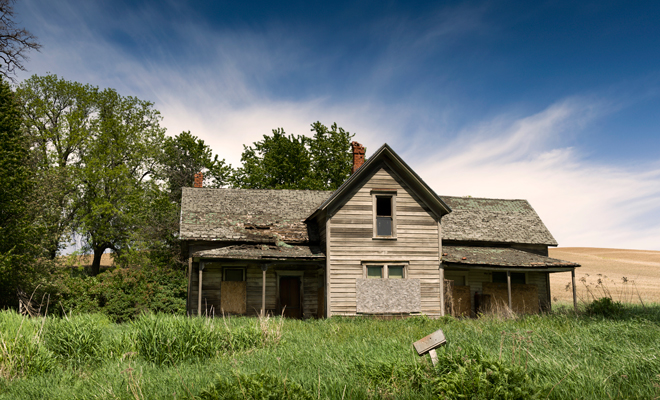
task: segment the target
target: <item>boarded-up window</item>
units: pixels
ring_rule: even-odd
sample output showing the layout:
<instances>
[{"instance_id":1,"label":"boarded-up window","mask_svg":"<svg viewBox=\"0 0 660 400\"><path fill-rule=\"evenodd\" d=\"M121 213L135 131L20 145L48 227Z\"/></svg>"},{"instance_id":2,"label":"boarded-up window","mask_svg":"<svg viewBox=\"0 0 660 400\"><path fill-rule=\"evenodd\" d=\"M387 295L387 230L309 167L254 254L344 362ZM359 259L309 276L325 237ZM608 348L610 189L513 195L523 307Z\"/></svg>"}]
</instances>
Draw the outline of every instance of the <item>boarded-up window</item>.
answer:
<instances>
[{"instance_id":1,"label":"boarded-up window","mask_svg":"<svg viewBox=\"0 0 660 400\"><path fill-rule=\"evenodd\" d=\"M245 279L245 268L223 268L223 280L220 293L221 301L220 307L223 312L235 314L245 314L247 306L247 290Z\"/></svg>"}]
</instances>

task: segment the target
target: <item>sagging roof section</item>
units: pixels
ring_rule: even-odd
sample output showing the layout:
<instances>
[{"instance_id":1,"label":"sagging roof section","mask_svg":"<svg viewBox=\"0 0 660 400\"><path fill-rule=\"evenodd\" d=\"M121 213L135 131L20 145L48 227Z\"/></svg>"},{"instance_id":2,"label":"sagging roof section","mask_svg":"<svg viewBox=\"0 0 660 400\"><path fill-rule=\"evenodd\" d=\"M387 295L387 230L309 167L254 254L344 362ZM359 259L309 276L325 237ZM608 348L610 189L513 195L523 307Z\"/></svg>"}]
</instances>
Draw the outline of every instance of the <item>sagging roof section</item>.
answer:
<instances>
[{"instance_id":1,"label":"sagging roof section","mask_svg":"<svg viewBox=\"0 0 660 400\"><path fill-rule=\"evenodd\" d=\"M308 220L311 220L324 210L330 207L355 185L359 183L363 176L372 173L382 162L387 162L392 169L401 176L411 188L439 218L452 210L447 205L403 160L389 145L385 143L354 173L335 191L309 216Z\"/></svg>"},{"instance_id":2,"label":"sagging roof section","mask_svg":"<svg viewBox=\"0 0 660 400\"><path fill-rule=\"evenodd\" d=\"M213 258L224 258L235 259L258 260L316 260L320 261L325 260L325 255L318 246L308 246L304 245L294 246L281 246L261 244L243 244L239 245L234 245L215 249L199 251L193 254L193 257L201 257L206 259Z\"/></svg>"},{"instance_id":3,"label":"sagging roof section","mask_svg":"<svg viewBox=\"0 0 660 400\"><path fill-rule=\"evenodd\" d=\"M464 246L447 246L443 245L443 251L442 262L448 263L505 267L551 268L573 268L581 266L572 262L556 259L511 248L486 247Z\"/></svg>"},{"instance_id":4,"label":"sagging roof section","mask_svg":"<svg viewBox=\"0 0 660 400\"><path fill-rule=\"evenodd\" d=\"M452 209L451 213L442 217L442 230L443 240L492 242L502 243L539 244L553 246L558 246L556 241L536 212L526 200L509 200L442 196L442 198Z\"/></svg>"},{"instance_id":5,"label":"sagging roof section","mask_svg":"<svg viewBox=\"0 0 660 400\"><path fill-rule=\"evenodd\" d=\"M183 188L182 195L180 234L181 240L237 241L263 243L275 243L280 241L288 243L306 243L310 241L308 227L304 221L332 192L325 191L291 190L220 189L204 188ZM318 235L311 226L311 235Z\"/></svg>"}]
</instances>

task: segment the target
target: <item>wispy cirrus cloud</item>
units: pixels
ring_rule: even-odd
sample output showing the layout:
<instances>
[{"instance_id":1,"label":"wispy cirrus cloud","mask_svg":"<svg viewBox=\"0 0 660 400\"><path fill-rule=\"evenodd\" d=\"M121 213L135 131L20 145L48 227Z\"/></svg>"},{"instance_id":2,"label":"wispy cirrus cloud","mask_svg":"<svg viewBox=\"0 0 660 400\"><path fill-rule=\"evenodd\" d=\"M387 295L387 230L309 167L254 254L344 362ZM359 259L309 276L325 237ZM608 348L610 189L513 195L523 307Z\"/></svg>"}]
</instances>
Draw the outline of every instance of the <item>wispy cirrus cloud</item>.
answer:
<instances>
[{"instance_id":1,"label":"wispy cirrus cloud","mask_svg":"<svg viewBox=\"0 0 660 400\"><path fill-rule=\"evenodd\" d=\"M603 103L573 98L555 104L536 114L516 119L499 118L462 133L459 138L444 145L433 158L416 163L418 171L438 193L453 195L470 195L475 197L520 198L529 200L561 245L625 248L660 249L660 163L639 165L634 168L589 161L575 148L561 146L565 136L575 134L592 120L607 112L609 106Z\"/></svg>"}]
</instances>

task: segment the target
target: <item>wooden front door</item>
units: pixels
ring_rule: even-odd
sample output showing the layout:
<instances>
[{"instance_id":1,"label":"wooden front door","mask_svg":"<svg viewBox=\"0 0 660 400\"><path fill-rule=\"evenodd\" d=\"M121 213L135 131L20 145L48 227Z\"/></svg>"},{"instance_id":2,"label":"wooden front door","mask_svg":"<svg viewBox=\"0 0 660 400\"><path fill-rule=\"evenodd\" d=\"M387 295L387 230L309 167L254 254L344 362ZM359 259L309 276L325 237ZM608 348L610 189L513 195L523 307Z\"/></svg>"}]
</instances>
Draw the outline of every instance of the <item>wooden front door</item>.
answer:
<instances>
[{"instance_id":1,"label":"wooden front door","mask_svg":"<svg viewBox=\"0 0 660 400\"><path fill-rule=\"evenodd\" d=\"M284 316L290 318L301 318L302 314L300 286L300 277L296 276L284 276L280 278L279 286L280 294L280 305L283 310L284 308Z\"/></svg>"}]
</instances>

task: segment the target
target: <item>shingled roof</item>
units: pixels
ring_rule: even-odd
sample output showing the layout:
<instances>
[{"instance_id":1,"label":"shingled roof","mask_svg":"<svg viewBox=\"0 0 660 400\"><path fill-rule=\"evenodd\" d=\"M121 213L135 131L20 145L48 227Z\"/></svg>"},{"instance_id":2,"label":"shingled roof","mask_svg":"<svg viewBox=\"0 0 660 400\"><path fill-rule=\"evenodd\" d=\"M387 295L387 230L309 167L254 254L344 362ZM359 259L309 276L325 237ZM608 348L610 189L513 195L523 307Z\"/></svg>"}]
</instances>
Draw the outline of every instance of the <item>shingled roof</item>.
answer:
<instances>
[{"instance_id":1,"label":"shingled roof","mask_svg":"<svg viewBox=\"0 0 660 400\"><path fill-rule=\"evenodd\" d=\"M281 241L288 243L318 242L318 232L315 226L305 224L304 220L331 196L331 191L183 188L180 238L186 240L241 241L245 242L270 243ZM442 218L442 233L444 241L475 241L480 242L558 245L535 211L526 200L512 200L441 196L442 200L453 210ZM314 220L308 219L309 224Z\"/></svg>"},{"instance_id":2,"label":"shingled roof","mask_svg":"<svg viewBox=\"0 0 660 400\"><path fill-rule=\"evenodd\" d=\"M441 196L444 202L451 208L452 212L442 217L442 230L443 240L492 242L502 243L539 244L553 246L558 246L556 241L533 208L526 200L511 200L461 197Z\"/></svg>"},{"instance_id":3,"label":"shingled roof","mask_svg":"<svg viewBox=\"0 0 660 400\"><path fill-rule=\"evenodd\" d=\"M214 249L199 251L193 254L194 257L213 258L247 259L250 260L288 260L292 259L307 260L325 260L325 255L318 246L310 246L304 245L288 246L290 245L281 246L261 244L242 244L240 245L235 245Z\"/></svg>"},{"instance_id":4,"label":"shingled roof","mask_svg":"<svg viewBox=\"0 0 660 400\"><path fill-rule=\"evenodd\" d=\"M304 221L332 192L322 191L294 190L217 189L207 188L183 188L182 194L180 238L186 240L244 241L248 242L269 243L281 241L288 243L304 243L310 240L309 234L318 235L317 229L310 227L310 234ZM319 240L313 236L311 241Z\"/></svg>"},{"instance_id":5,"label":"shingled roof","mask_svg":"<svg viewBox=\"0 0 660 400\"><path fill-rule=\"evenodd\" d=\"M506 267L550 268L570 268L579 267L580 265L572 262L556 259L511 248L460 246L443 246L443 251L442 262L449 263Z\"/></svg>"}]
</instances>

